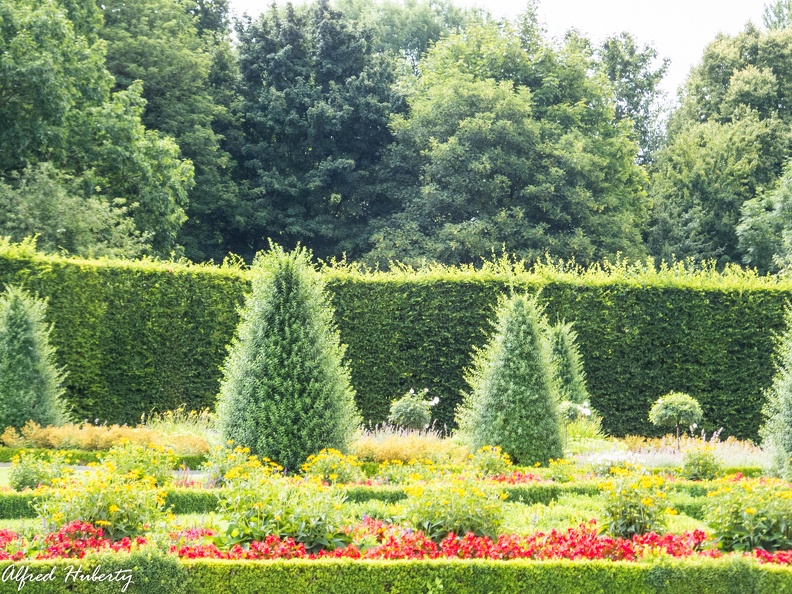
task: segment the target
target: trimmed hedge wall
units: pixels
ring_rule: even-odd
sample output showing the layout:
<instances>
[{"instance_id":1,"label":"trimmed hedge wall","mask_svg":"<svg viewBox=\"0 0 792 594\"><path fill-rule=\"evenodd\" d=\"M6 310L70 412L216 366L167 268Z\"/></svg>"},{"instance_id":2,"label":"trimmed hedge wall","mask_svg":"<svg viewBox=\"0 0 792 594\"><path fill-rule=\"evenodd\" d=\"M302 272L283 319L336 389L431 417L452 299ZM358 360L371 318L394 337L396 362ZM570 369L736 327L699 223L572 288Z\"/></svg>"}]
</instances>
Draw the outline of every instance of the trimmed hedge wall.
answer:
<instances>
[{"instance_id":1,"label":"trimmed hedge wall","mask_svg":"<svg viewBox=\"0 0 792 594\"><path fill-rule=\"evenodd\" d=\"M453 560L412 561L295 560L285 561L179 561L173 557L143 553L96 556L90 559L24 562L31 574L46 574L56 567L51 581L27 582L22 589L14 579L0 580L0 594L28 590L41 594L120 592L124 582L98 582L66 580L69 569L79 567L83 575L91 575L98 565L97 573L108 574L121 569L132 570L132 583L126 591L141 594L167 592L175 594L328 594L425 594L430 591L448 594L545 594L550 591L571 594L687 594L789 594L792 590L792 568L763 565L742 558L682 560L663 559L647 563L592 561L509 561ZM0 576L4 573L12 563L0 562ZM13 571L21 570L23 564L16 564Z\"/></svg>"},{"instance_id":2,"label":"trimmed hedge wall","mask_svg":"<svg viewBox=\"0 0 792 594\"><path fill-rule=\"evenodd\" d=\"M550 318L574 321L594 406L604 417L604 429L614 435L658 433L646 417L653 400L672 390L688 392L702 402L707 432L724 426L726 435L755 439L761 421L762 389L770 385L772 373L773 332L782 329L784 301L792 294L791 281L757 277L734 270L723 273L616 266L577 273L542 266L528 272L517 266L491 264L482 270L436 268L419 271L400 269L390 273L365 273L346 267L325 270L362 415L371 423L385 420L391 400L412 388L426 388L441 401L433 411L440 426L451 426L473 346L484 344L495 299L510 288L541 292ZM60 362L68 368L68 397L77 419L135 423L142 413L179 407L197 408L214 405L227 344L233 335L248 282L244 270L150 262L89 261L38 255L28 246L0 244L0 283L18 283L50 299L49 317L55 324L52 337Z\"/></svg>"}]
</instances>

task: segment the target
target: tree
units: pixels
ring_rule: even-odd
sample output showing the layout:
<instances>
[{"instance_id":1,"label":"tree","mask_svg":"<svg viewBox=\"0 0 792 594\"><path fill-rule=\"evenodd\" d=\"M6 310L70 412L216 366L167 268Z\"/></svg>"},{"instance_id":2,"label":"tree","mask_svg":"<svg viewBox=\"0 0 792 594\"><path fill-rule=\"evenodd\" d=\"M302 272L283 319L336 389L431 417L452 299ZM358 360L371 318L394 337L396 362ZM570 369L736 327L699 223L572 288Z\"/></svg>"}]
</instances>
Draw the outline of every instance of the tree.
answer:
<instances>
[{"instance_id":1,"label":"tree","mask_svg":"<svg viewBox=\"0 0 792 594\"><path fill-rule=\"evenodd\" d=\"M589 401L589 396L586 385L585 376L580 353L577 343L577 335L572 327L572 323L560 322L548 328L548 336L550 344L551 355L554 365L554 382L559 392L559 399L581 405Z\"/></svg>"},{"instance_id":2,"label":"tree","mask_svg":"<svg viewBox=\"0 0 792 594\"><path fill-rule=\"evenodd\" d=\"M192 164L180 158L178 146L170 139L146 129L139 120L144 103L139 85L133 85L126 91L111 93L113 79L104 66L104 46L96 37L97 16L79 3L67 3L78 22L72 23L61 8L52 3L32 4L11 0L0 5L0 20L3 24L3 34L0 38L0 180L19 175L26 166L48 161L62 173L75 179L74 186L82 197L99 199L112 207L119 198L128 205L138 232L150 236L153 253L167 255L175 246L175 235L183 221L183 207L186 192L192 182Z\"/></svg>"},{"instance_id":3,"label":"tree","mask_svg":"<svg viewBox=\"0 0 792 594\"><path fill-rule=\"evenodd\" d=\"M308 456L326 448L346 449L357 426L357 415L348 370L342 362L343 350L322 279L310 262L310 252L303 248L287 253L274 244L268 253L259 255L254 263L252 292L247 299L236 335L224 367L218 406L218 420L224 438L233 440L236 445L250 448L252 453L275 460L290 471L296 471Z\"/></svg>"},{"instance_id":4,"label":"tree","mask_svg":"<svg viewBox=\"0 0 792 594\"><path fill-rule=\"evenodd\" d=\"M50 329L45 322L46 302L32 297L18 288L9 286L0 297L0 423L5 427L20 428L30 420L44 426L61 424L67 420L66 408L62 399L63 391L62 384L64 373L54 364L54 351L49 342Z\"/></svg>"},{"instance_id":5,"label":"tree","mask_svg":"<svg viewBox=\"0 0 792 594\"><path fill-rule=\"evenodd\" d=\"M766 28L770 30L784 29L789 27L792 23L792 1L788 0L777 0L765 5L762 20Z\"/></svg>"},{"instance_id":6,"label":"tree","mask_svg":"<svg viewBox=\"0 0 792 594\"><path fill-rule=\"evenodd\" d=\"M757 269L760 273L777 272L787 269L792 263L792 164L787 162L784 171L775 188L767 192L760 192L756 197L745 202L742 207L740 221L736 230L744 263Z\"/></svg>"},{"instance_id":7,"label":"tree","mask_svg":"<svg viewBox=\"0 0 792 594\"><path fill-rule=\"evenodd\" d=\"M332 10L325 0L321 0L300 11L289 5L283 10L274 9L256 21L243 21L238 28L242 98L242 124L245 136L236 158L241 164L243 211L247 227L237 252L246 255L260 246L263 237L271 236L288 245L305 244L320 258L347 252L352 258L367 246L367 228L371 220L389 209L389 198L375 189L372 174L392 136L387 121L399 102L392 88L393 72L389 58L373 53L368 31L353 28L338 11Z\"/></svg>"},{"instance_id":8,"label":"tree","mask_svg":"<svg viewBox=\"0 0 792 594\"><path fill-rule=\"evenodd\" d=\"M558 415L555 402L549 349L542 330L543 320L536 298L523 295L514 295L499 304L493 335L485 347L475 354L473 366L467 377L470 388L457 412L458 434L474 451L486 445L499 446L518 464L547 463L564 455Z\"/></svg>"},{"instance_id":9,"label":"tree","mask_svg":"<svg viewBox=\"0 0 792 594\"><path fill-rule=\"evenodd\" d=\"M10 183L0 181L0 236L8 237L15 242L20 242L27 237L37 236L36 246L39 250L50 253L61 252L87 257L111 257L134 258L149 250L149 236L139 232L128 212L128 208L120 198L112 204L95 197L83 197L79 188L75 187L75 179L59 172L48 162L26 168L20 175L10 177Z\"/></svg>"},{"instance_id":10,"label":"tree","mask_svg":"<svg viewBox=\"0 0 792 594\"><path fill-rule=\"evenodd\" d=\"M750 200L764 187L771 186L781 168L790 138L785 124L775 118L761 120L757 112L749 112L739 119L726 123L710 121L690 126L676 134L672 143L658 154L653 177L651 193L655 203L647 239L650 253L667 261L689 257L699 260L716 260L722 265L729 262L740 262L743 258L738 239L737 228L744 203Z\"/></svg>"},{"instance_id":11,"label":"tree","mask_svg":"<svg viewBox=\"0 0 792 594\"><path fill-rule=\"evenodd\" d=\"M777 340L775 357L776 371L772 384L765 394L765 403L763 410L764 423L760 430L763 448L771 452L774 473L786 478L790 475L792 454L792 309L788 306L785 311L785 331Z\"/></svg>"},{"instance_id":12,"label":"tree","mask_svg":"<svg viewBox=\"0 0 792 594\"><path fill-rule=\"evenodd\" d=\"M659 427L675 427L678 449L680 449L680 428L683 424L689 426L696 424L702 420L703 414L699 403L693 398L687 394L676 392L671 392L659 398L649 410L649 421Z\"/></svg>"},{"instance_id":13,"label":"tree","mask_svg":"<svg viewBox=\"0 0 792 594\"><path fill-rule=\"evenodd\" d=\"M659 130L660 101L664 95L659 87L671 61L666 57L656 66L658 55L655 48L647 44L640 48L629 33L624 32L606 39L597 50L597 57L600 67L613 85L616 99L615 112L616 122L627 118L632 122L640 149L639 162L650 163L655 150L659 147L661 134Z\"/></svg>"},{"instance_id":14,"label":"tree","mask_svg":"<svg viewBox=\"0 0 792 594\"><path fill-rule=\"evenodd\" d=\"M105 24L98 33L107 43L107 68L115 76L115 90L126 90L137 81L142 81L141 96L145 101L140 120L147 128L159 131L173 138L184 156L193 162L195 183L191 186L183 203L189 223L186 227L179 226L178 242L185 244L187 255L194 259L223 258L232 235L236 187L232 179L233 163L229 154L221 147L222 137L214 128L225 117L224 108L216 103L212 81L213 69L220 68L228 48L228 4L226 0L189 3L178 0L109 0L102 3Z\"/></svg>"},{"instance_id":15,"label":"tree","mask_svg":"<svg viewBox=\"0 0 792 594\"><path fill-rule=\"evenodd\" d=\"M633 258L644 254L640 232L646 209L643 190L644 174L635 162L637 152L627 120L615 125L610 86L602 75L591 76L592 58L573 38L558 52L547 46L534 47L537 37L504 25L485 24L472 26L435 44L420 65L421 76L407 81L409 113L393 117L392 126L397 141L388 154L389 175L400 207L397 213L381 221L372 237L375 245L368 258L385 266L390 258L415 262L427 259L452 264L477 262L503 247L531 261L545 254L587 262L618 252Z\"/></svg>"}]
</instances>

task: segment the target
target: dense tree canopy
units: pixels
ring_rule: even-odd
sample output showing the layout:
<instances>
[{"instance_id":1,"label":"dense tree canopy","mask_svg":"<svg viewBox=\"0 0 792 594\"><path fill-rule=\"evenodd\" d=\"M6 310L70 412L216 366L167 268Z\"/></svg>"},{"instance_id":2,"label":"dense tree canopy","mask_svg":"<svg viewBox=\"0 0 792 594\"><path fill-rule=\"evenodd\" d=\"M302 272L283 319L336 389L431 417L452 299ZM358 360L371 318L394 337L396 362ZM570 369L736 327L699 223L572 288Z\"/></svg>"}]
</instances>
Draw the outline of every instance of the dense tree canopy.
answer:
<instances>
[{"instance_id":1,"label":"dense tree canopy","mask_svg":"<svg viewBox=\"0 0 792 594\"><path fill-rule=\"evenodd\" d=\"M611 87L604 76L590 74L593 58L586 45L573 36L559 49L545 45L533 46L532 31L493 23L474 25L435 44L421 64L421 74L411 82L408 94L409 113L393 120L396 143L389 155L389 167L402 179L401 210L385 222L375 236L374 259L439 260L447 263L476 262L502 247L530 260L546 254L587 261L618 252L634 257L642 255L640 229L645 213L642 170L636 165L637 146L630 138L630 122L616 122Z\"/></svg>"}]
</instances>

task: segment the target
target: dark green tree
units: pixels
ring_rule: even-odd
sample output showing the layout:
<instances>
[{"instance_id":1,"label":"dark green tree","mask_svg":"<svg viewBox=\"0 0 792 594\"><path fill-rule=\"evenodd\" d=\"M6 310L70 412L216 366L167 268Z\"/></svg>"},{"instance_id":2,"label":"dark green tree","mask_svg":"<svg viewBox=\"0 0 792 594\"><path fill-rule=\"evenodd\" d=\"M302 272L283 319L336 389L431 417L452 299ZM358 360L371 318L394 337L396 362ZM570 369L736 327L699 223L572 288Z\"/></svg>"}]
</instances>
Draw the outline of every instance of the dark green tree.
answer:
<instances>
[{"instance_id":1,"label":"dark green tree","mask_svg":"<svg viewBox=\"0 0 792 594\"><path fill-rule=\"evenodd\" d=\"M63 372L55 366L53 349L49 343L50 329L45 321L46 301L34 298L18 288L8 286L0 298L0 423L4 427L20 428L30 420L44 426L61 424L67 420L66 408L62 398Z\"/></svg>"},{"instance_id":2,"label":"dark green tree","mask_svg":"<svg viewBox=\"0 0 792 594\"><path fill-rule=\"evenodd\" d=\"M515 295L500 302L493 335L485 347L475 354L473 366L468 375L470 390L457 412L458 434L474 451L486 445L499 446L518 464L546 463L563 456L563 446L553 385L551 355L543 330L543 315L535 297Z\"/></svg>"},{"instance_id":3,"label":"dark green tree","mask_svg":"<svg viewBox=\"0 0 792 594\"><path fill-rule=\"evenodd\" d=\"M274 8L255 22L245 20L238 28L243 103L242 122L245 137L237 157L240 161L244 219L247 223L243 244L234 248L244 256L260 248L264 237L271 236L290 246L302 241L320 257L359 254L367 242L367 227L370 221L389 209L389 198L375 189L371 174L392 138L387 121L398 103L391 86L394 78L390 60L373 52L368 32L351 27L342 14L332 9L322 0L298 11L289 4L282 10Z\"/></svg>"},{"instance_id":4,"label":"dark green tree","mask_svg":"<svg viewBox=\"0 0 792 594\"><path fill-rule=\"evenodd\" d=\"M218 409L218 419L224 438L233 440L236 445L249 447L253 453L276 461L293 473L308 456L326 448L346 449L357 426L357 415L348 370L342 361L343 352L322 278L311 263L309 251L302 247L288 253L273 245L269 252L258 256L254 264L252 293L247 299L239 327L224 367Z\"/></svg>"},{"instance_id":5,"label":"dark green tree","mask_svg":"<svg viewBox=\"0 0 792 594\"><path fill-rule=\"evenodd\" d=\"M104 25L99 33L107 43L107 67L115 77L117 90L127 89L136 81L142 81L142 98L146 100L141 120L146 127L170 135L194 166L195 183L190 190L185 203L188 225L179 231L178 241L185 246L187 256L197 261L213 257L221 260L229 246L227 236L232 232L236 189L232 179L233 165L231 157L221 146L222 138L215 128L225 116L224 107L216 102L211 76L228 51L228 5L226 1L214 2L209 0L192 3L179 0L109 0L103 3Z\"/></svg>"},{"instance_id":6,"label":"dark green tree","mask_svg":"<svg viewBox=\"0 0 792 594\"><path fill-rule=\"evenodd\" d=\"M144 127L140 120L144 102L140 96L140 85L133 85L126 91L111 93L113 79L104 66L104 43L98 42L95 28L99 19L79 3L66 11L51 3L29 3L11 0L0 5L2 32L0 36L0 180L19 175L26 166L48 161L62 173L73 178L81 196L101 200L112 207L118 199L125 201L139 233L150 237L151 251L166 256L175 246L176 233L184 220L183 204L192 181L192 164L180 158L179 150L172 140ZM74 24L66 16L67 12L80 19Z\"/></svg>"}]
</instances>

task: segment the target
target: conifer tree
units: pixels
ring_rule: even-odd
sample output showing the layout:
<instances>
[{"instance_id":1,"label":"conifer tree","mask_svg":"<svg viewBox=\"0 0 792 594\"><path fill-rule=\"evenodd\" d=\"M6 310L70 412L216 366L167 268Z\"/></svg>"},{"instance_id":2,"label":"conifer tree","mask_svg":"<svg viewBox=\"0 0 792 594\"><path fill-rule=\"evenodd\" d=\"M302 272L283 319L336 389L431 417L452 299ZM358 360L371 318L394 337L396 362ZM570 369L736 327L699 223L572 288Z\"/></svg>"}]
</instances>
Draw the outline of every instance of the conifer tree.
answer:
<instances>
[{"instance_id":1,"label":"conifer tree","mask_svg":"<svg viewBox=\"0 0 792 594\"><path fill-rule=\"evenodd\" d=\"M554 367L554 380L561 401L568 401L577 404L582 404L589 401L589 395L587 390L580 352L577 345L577 334L572 328L572 323L560 322L548 328L548 335Z\"/></svg>"},{"instance_id":2,"label":"conifer tree","mask_svg":"<svg viewBox=\"0 0 792 594\"><path fill-rule=\"evenodd\" d=\"M502 301L498 308L494 334L487 345L475 354L473 368L466 377L471 389L458 410L457 417L460 437L475 450L485 445L499 446L518 464L548 463L550 459L563 457L563 449L556 402L554 396L551 357L543 331L542 313L535 297L515 295Z\"/></svg>"},{"instance_id":3,"label":"conifer tree","mask_svg":"<svg viewBox=\"0 0 792 594\"><path fill-rule=\"evenodd\" d=\"M0 426L20 428L31 420L43 426L58 425L67 420L65 404L62 399L64 374L54 363L54 351L49 342L50 329L45 322L46 301L34 298L21 289L9 286L0 297Z\"/></svg>"},{"instance_id":4,"label":"conifer tree","mask_svg":"<svg viewBox=\"0 0 792 594\"><path fill-rule=\"evenodd\" d=\"M779 337L776 353L776 372L771 386L766 393L766 398L763 410L765 422L760 431L763 449L770 451L772 458L772 465L774 473L785 478L790 476L792 469L790 462L792 455L792 309L788 306L785 312L786 331Z\"/></svg>"},{"instance_id":5,"label":"conifer tree","mask_svg":"<svg viewBox=\"0 0 792 594\"><path fill-rule=\"evenodd\" d=\"M288 253L278 246L272 245L270 251L259 255L254 263L252 292L247 299L236 335L225 364L218 408L219 422L224 438L233 440L236 445L249 447L252 453L272 459L292 472L309 456L324 448L346 449L356 428L358 418L348 369L342 362L344 348L332 319L332 311L322 278L312 265L310 252L302 247Z\"/></svg>"}]
</instances>

